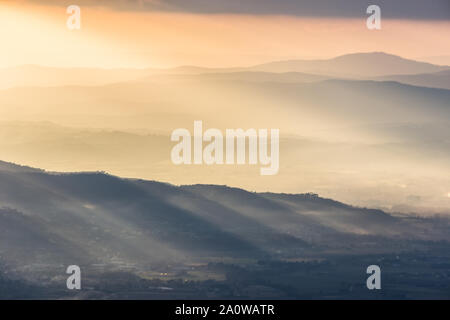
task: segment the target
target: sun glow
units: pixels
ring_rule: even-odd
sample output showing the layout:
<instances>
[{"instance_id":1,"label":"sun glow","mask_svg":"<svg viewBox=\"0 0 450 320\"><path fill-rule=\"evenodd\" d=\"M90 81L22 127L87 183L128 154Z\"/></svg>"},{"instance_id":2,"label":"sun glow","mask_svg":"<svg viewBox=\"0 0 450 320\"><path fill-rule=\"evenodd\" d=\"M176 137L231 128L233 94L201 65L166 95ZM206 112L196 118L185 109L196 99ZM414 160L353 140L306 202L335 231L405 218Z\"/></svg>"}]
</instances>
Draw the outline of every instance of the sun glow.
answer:
<instances>
[{"instance_id":1,"label":"sun glow","mask_svg":"<svg viewBox=\"0 0 450 320\"><path fill-rule=\"evenodd\" d=\"M81 30L68 30L66 23L68 16L65 6L31 4L27 1L6 4L0 0L0 42L4 50L0 50L0 67L28 64L34 64L63 67L91 67L118 68L171 67L181 65L191 65L217 67L245 66L278 60L331 58L345 53L383 51L409 58L434 55L446 55L450 53L449 31L450 21L439 22L403 20L385 20L382 30L375 32L366 29L365 19L347 18L299 17L293 16L229 14L195 14L187 12L130 11L109 9L96 6L81 6Z\"/></svg>"},{"instance_id":2,"label":"sun glow","mask_svg":"<svg viewBox=\"0 0 450 320\"><path fill-rule=\"evenodd\" d=\"M124 46L121 42L92 30L88 23L79 30L74 31L67 28L66 21L69 16L66 12L64 7L42 6L27 6L20 7L16 5L0 4L0 19L1 23L0 34L0 41L6 50L0 50L0 67L8 67L26 64L32 64L48 66L81 67L111 68L118 67L143 67L143 60L138 56L131 57L123 50ZM101 10L92 10L84 9L81 21L92 21L98 23ZM150 57L146 56L147 64Z\"/></svg>"}]
</instances>

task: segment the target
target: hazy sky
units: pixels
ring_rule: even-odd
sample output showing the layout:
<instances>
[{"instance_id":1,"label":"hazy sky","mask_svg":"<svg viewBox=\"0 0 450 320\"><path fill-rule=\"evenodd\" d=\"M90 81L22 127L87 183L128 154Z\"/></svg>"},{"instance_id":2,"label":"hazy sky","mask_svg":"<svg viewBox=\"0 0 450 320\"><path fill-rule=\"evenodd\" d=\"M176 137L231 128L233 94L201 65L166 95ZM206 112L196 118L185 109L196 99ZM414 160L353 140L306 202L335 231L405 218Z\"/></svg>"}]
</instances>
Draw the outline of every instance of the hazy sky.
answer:
<instances>
[{"instance_id":1,"label":"hazy sky","mask_svg":"<svg viewBox=\"0 0 450 320\"><path fill-rule=\"evenodd\" d=\"M73 4L84 6L99 6L108 7L116 10L141 11L158 11L221 14L225 13L242 14L266 14L323 17L360 17L362 12L371 4L377 4L385 9L384 16L388 18L438 20L450 20L450 2L446 0L380 0L376 1L368 0L347 0L343 1L329 0L207 0L80 0L76 1L70 0L15 0L19 2L23 2L67 6Z\"/></svg>"},{"instance_id":2,"label":"hazy sky","mask_svg":"<svg viewBox=\"0 0 450 320\"><path fill-rule=\"evenodd\" d=\"M255 64L275 60L302 58L327 58L353 52L384 51L410 58L439 57L444 61L450 56L450 2L446 0L416 1L379 1L382 13L382 30L372 32L366 28L366 1L349 0L337 6L335 1L259 0L238 1L234 0L112 0L104 1L82 0L61 1L41 0L0 1L0 39L2 46L0 53L0 67L30 64L58 66L121 67L161 67L190 64L206 66L238 66ZM82 30L71 31L66 28L66 4L78 4L81 8Z\"/></svg>"}]
</instances>

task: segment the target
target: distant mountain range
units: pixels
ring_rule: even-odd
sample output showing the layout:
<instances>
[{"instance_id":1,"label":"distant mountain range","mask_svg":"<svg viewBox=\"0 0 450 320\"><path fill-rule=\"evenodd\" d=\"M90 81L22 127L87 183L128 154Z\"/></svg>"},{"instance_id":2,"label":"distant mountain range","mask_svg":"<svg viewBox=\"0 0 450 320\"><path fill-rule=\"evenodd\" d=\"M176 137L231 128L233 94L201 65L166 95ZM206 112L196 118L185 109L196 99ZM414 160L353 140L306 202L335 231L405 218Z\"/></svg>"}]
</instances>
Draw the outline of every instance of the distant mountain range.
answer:
<instances>
[{"instance_id":1,"label":"distant mountain range","mask_svg":"<svg viewBox=\"0 0 450 320\"><path fill-rule=\"evenodd\" d=\"M326 60L296 60L273 62L250 67L234 68L207 68L192 66L184 66L167 69L113 69L73 68L69 69L34 66L23 66L1 70L2 76L0 83L0 89L18 86L55 86L78 85L103 85L118 82L137 80L156 75L179 75L241 73L235 76L243 76L244 72L253 79L260 76L268 80L268 75L257 74L250 76L248 72L287 73L283 75L273 75L270 81L279 80L286 81L319 81L324 78L346 78L365 79L398 75L408 75L431 74L449 70L450 66L439 66L428 63L405 59L397 56L380 52L372 53L358 53L345 55ZM433 83L443 88L441 80L433 79ZM401 81L401 77L390 80ZM403 78L407 83L411 83L407 78ZM234 76L225 76L229 78Z\"/></svg>"},{"instance_id":2,"label":"distant mountain range","mask_svg":"<svg viewBox=\"0 0 450 320\"><path fill-rule=\"evenodd\" d=\"M326 60L300 60L276 62L244 68L206 68L187 66L169 69L63 69L32 66L4 69L0 83L0 157L8 162L0 161L0 297L65 297L73 294L65 289L65 266L76 264L83 267L83 283L88 289L79 293L79 299L91 294L98 297L273 297L348 297L371 297L365 286L366 267L374 263L381 264L391 286L386 292L390 298L422 297L431 292L438 297L447 297L450 226L448 207L450 148L450 67L433 65L383 53L357 53ZM176 128L189 128L200 118L208 128L282 128L280 174L265 180L249 166L175 166L170 160L170 133ZM62 172L46 171L13 163L20 163Z\"/></svg>"},{"instance_id":3,"label":"distant mountain range","mask_svg":"<svg viewBox=\"0 0 450 320\"><path fill-rule=\"evenodd\" d=\"M327 60L298 60L274 62L253 67L252 70L271 72L304 72L339 77L370 77L397 74L408 74L429 73L448 70L450 67L446 66L437 66L432 64L410 60L381 52L376 52L372 53L358 53L345 55Z\"/></svg>"},{"instance_id":4,"label":"distant mountain range","mask_svg":"<svg viewBox=\"0 0 450 320\"><path fill-rule=\"evenodd\" d=\"M0 148L4 160L60 171L75 170L105 170L116 175L160 180L178 184L195 183L221 183L260 191L289 192L313 191L348 203L403 212L414 212L423 214L448 213L448 181L446 174L450 161L449 144L450 90L403 84L389 79L383 81L344 79L336 79L299 73L245 72L180 75L154 75L131 81L97 86L19 87L0 91L0 115L2 122L0 129ZM173 165L170 160L170 133L176 128L191 128L194 120L202 119L207 128L281 128L283 133L280 174L272 179L256 181L254 167L244 168L194 166L183 168ZM41 125L37 121L47 121L61 126Z\"/></svg>"}]
</instances>

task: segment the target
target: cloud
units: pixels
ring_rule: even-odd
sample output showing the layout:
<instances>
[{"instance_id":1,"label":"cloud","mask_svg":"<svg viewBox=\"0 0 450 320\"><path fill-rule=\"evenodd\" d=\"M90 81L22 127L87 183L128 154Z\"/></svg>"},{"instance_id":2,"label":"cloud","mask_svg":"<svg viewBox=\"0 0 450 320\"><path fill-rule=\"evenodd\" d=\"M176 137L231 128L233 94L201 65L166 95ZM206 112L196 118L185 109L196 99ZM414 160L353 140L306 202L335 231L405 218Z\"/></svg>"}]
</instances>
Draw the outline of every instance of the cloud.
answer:
<instances>
[{"instance_id":1,"label":"cloud","mask_svg":"<svg viewBox=\"0 0 450 320\"><path fill-rule=\"evenodd\" d=\"M299 0L57 0L22 0L22 2L38 3L58 5L67 5L76 4L80 6L100 6L109 7L116 10L184 12L210 14L250 14L254 15L273 14L313 17L353 18L366 16L366 8L372 4L380 5L383 18L430 20L450 20L450 1L446 0L346 0L339 1L333 0L311 0L307 1Z\"/></svg>"}]
</instances>

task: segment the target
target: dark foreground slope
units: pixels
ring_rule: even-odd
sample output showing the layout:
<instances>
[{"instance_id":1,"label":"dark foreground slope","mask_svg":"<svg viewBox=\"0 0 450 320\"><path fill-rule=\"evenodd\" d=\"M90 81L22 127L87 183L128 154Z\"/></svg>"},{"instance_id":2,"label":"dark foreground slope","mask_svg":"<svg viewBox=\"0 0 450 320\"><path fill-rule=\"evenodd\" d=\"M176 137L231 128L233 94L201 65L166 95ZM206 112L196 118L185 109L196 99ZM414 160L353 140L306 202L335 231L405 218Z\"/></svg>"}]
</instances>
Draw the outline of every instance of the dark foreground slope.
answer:
<instances>
[{"instance_id":1,"label":"dark foreground slope","mask_svg":"<svg viewBox=\"0 0 450 320\"><path fill-rule=\"evenodd\" d=\"M24 292L47 298L76 296L80 298L110 297L114 298L260 297L261 293L270 297L330 297L344 290L344 296L351 297L353 293L347 291L347 285L355 282L364 287L365 267L376 262L393 260L385 265L408 265L405 270L417 274L416 266L429 271L432 280L437 269L442 279L448 283L449 267L445 252L449 252L449 220L442 218L417 218L392 216L378 210L356 208L311 194L296 195L248 192L240 189L211 185L176 186L150 181L123 179L102 173L55 174L2 162L0 166L0 258L3 281L18 290L0 297L25 297ZM65 290L65 267L73 264L82 266L85 290L75 293ZM393 293L408 297L409 289ZM308 279L316 282L297 288ZM333 273L341 271L337 283ZM432 293L439 296L442 292L437 289ZM435 282L424 283L433 287Z\"/></svg>"}]
</instances>

